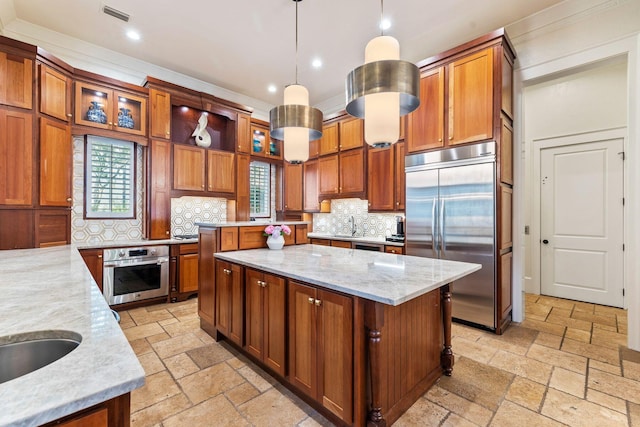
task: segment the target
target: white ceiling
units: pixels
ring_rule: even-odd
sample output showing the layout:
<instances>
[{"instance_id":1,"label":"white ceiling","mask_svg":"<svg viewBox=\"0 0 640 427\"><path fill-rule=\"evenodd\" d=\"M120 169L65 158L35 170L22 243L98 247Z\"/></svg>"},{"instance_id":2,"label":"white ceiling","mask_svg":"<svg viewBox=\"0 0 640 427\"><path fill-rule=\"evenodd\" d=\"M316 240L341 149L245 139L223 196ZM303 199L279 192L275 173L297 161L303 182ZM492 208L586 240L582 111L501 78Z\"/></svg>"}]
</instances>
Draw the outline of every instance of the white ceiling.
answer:
<instances>
[{"instance_id":1,"label":"white ceiling","mask_svg":"<svg viewBox=\"0 0 640 427\"><path fill-rule=\"evenodd\" d=\"M124 0L0 0L1 26L7 27L13 19L25 21L178 72L273 105L281 104L283 87L295 82L295 1L288 0ZM349 71L363 62L365 43L379 34L380 4L379 0L305 0L298 3L299 16L298 81L309 89L312 106L343 94L345 78ZM501 27L505 26L560 2L562 0L387 0L384 4L385 17L391 19L392 27L386 32L400 41L402 59L416 62ZM101 7L105 4L129 14L132 18L126 23L104 14ZM126 29L137 29L143 38L135 43L125 36ZM321 69L312 69L310 60L319 56L324 63ZM273 83L278 89L275 94L269 93L266 88Z\"/></svg>"}]
</instances>

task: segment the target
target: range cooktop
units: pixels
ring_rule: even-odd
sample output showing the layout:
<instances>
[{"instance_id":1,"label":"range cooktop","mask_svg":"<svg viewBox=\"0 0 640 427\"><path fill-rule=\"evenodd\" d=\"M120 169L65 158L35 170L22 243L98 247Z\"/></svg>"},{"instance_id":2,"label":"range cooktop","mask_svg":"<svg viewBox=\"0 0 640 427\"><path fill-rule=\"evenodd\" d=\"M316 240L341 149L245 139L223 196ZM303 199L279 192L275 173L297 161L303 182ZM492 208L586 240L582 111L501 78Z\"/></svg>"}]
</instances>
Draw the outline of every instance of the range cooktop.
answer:
<instances>
[{"instance_id":1,"label":"range cooktop","mask_svg":"<svg viewBox=\"0 0 640 427\"><path fill-rule=\"evenodd\" d=\"M394 234L389 237L386 237L386 241L400 243L404 243L405 239L404 235Z\"/></svg>"}]
</instances>

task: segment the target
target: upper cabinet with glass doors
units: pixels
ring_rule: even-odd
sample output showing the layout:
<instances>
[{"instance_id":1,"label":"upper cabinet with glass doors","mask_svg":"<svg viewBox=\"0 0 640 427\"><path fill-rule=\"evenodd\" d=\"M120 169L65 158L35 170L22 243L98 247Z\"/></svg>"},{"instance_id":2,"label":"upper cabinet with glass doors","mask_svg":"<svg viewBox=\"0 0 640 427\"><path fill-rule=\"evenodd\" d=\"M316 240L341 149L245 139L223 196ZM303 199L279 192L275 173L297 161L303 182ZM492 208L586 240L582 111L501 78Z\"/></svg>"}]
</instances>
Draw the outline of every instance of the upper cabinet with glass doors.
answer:
<instances>
[{"instance_id":1,"label":"upper cabinet with glass doors","mask_svg":"<svg viewBox=\"0 0 640 427\"><path fill-rule=\"evenodd\" d=\"M147 115L147 101L145 97L86 82L76 81L75 100L75 124L131 134L145 136L147 131L146 119Z\"/></svg>"}]
</instances>

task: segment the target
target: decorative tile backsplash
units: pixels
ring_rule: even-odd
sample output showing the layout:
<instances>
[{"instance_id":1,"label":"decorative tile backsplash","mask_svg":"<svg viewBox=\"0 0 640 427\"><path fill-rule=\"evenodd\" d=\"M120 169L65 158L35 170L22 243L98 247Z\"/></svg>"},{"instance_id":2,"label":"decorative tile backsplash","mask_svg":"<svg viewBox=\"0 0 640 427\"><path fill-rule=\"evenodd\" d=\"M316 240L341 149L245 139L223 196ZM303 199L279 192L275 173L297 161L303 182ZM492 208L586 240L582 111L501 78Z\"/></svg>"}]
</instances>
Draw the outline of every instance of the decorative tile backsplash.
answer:
<instances>
[{"instance_id":1,"label":"decorative tile backsplash","mask_svg":"<svg viewBox=\"0 0 640 427\"><path fill-rule=\"evenodd\" d=\"M143 209L145 196L144 191L144 179L145 175L143 156L143 148L136 144L136 219L117 219L109 220L83 219L84 203L84 138L76 135L73 139L73 205L71 215L71 237L72 243L95 243L109 241L140 240L143 235Z\"/></svg>"},{"instance_id":2,"label":"decorative tile backsplash","mask_svg":"<svg viewBox=\"0 0 640 427\"><path fill-rule=\"evenodd\" d=\"M342 234L351 235L352 228L350 218L353 217L355 221L357 237L386 237L396 233L396 216L403 216L403 213L368 213L368 201L359 199L337 199L331 201L331 213L319 213L313 214L313 231L318 233L329 234Z\"/></svg>"},{"instance_id":3,"label":"decorative tile backsplash","mask_svg":"<svg viewBox=\"0 0 640 427\"><path fill-rule=\"evenodd\" d=\"M226 222L227 216L227 208L226 199L222 198L216 198L194 197L186 196L184 197L171 199L171 235L190 234L198 234L198 227L194 224L199 222L210 223L219 223Z\"/></svg>"}]
</instances>

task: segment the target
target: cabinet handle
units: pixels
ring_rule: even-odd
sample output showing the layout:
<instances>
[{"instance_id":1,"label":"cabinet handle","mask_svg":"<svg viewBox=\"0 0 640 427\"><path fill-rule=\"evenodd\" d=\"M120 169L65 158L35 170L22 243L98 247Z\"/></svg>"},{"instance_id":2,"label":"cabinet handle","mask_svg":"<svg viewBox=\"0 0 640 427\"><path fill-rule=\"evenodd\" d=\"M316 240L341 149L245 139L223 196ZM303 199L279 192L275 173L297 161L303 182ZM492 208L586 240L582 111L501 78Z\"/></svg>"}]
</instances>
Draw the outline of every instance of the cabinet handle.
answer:
<instances>
[{"instance_id":1,"label":"cabinet handle","mask_svg":"<svg viewBox=\"0 0 640 427\"><path fill-rule=\"evenodd\" d=\"M442 138L440 138L439 137L438 142L442 142Z\"/></svg>"},{"instance_id":2,"label":"cabinet handle","mask_svg":"<svg viewBox=\"0 0 640 427\"><path fill-rule=\"evenodd\" d=\"M308 300L309 303L312 304L313 304L315 300L313 299L315 298L309 297Z\"/></svg>"},{"instance_id":3,"label":"cabinet handle","mask_svg":"<svg viewBox=\"0 0 640 427\"><path fill-rule=\"evenodd\" d=\"M451 136L450 135L449 140L453 140L453 136Z\"/></svg>"},{"instance_id":4,"label":"cabinet handle","mask_svg":"<svg viewBox=\"0 0 640 427\"><path fill-rule=\"evenodd\" d=\"M69 113L68 112L67 117L72 117L72 115L73 114Z\"/></svg>"},{"instance_id":5,"label":"cabinet handle","mask_svg":"<svg viewBox=\"0 0 640 427\"><path fill-rule=\"evenodd\" d=\"M321 304L321 300L315 299L315 304L316 306L320 306Z\"/></svg>"},{"instance_id":6,"label":"cabinet handle","mask_svg":"<svg viewBox=\"0 0 640 427\"><path fill-rule=\"evenodd\" d=\"M231 270L224 268L223 271L225 274L229 275L231 274Z\"/></svg>"},{"instance_id":7,"label":"cabinet handle","mask_svg":"<svg viewBox=\"0 0 640 427\"><path fill-rule=\"evenodd\" d=\"M71 196L70 198L69 196L66 200L67 202L71 202L72 200Z\"/></svg>"},{"instance_id":8,"label":"cabinet handle","mask_svg":"<svg viewBox=\"0 0 640 427\"><path fill-rule=\"evenodd\" d=\"M113 122L111 122L107 123L111 126L113 126Z\"/></svg>"},{"instance_id":9,"label":"cabinet handle","mask_svg":"<svg viewBox=\"0 0 640 427\"><path fill-rule=\"evenodd\" d=\"M168 231L166 231L165 234L168 235L171 233Z\"/></svg>"},{"instance_id":10,"label":"cabinet handle","mask_svg":"<svg viewBox=\"0 0 640 427\"><path fill-rule=\"evenodd\" d=\"M98 260L99 259L102 259L103 257L103 255L97 255Z\"/></svg>"}]
</instances>

